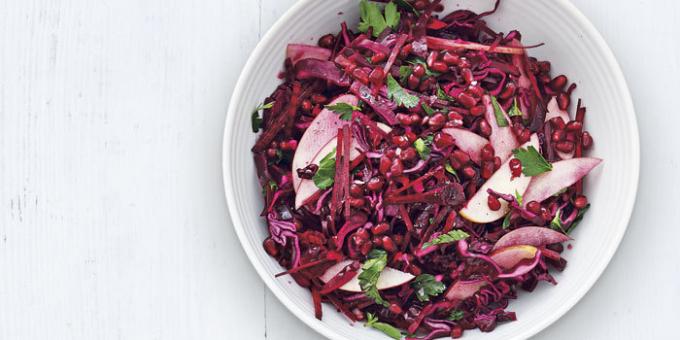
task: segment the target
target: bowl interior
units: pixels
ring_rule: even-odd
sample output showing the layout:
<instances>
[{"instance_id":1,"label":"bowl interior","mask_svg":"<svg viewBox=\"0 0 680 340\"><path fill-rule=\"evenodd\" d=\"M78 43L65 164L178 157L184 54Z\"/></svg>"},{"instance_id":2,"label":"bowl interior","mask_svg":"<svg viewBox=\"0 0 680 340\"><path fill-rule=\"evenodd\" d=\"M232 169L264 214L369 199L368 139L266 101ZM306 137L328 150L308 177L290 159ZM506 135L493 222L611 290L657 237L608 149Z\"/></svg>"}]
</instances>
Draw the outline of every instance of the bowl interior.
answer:
<instances>
[{"instance_id":1,"label":"bowl interior","mask_svg":"<svg viewBox=\"0 0 680 340\"><path fill-rule=\"evenodd\" d=\"M564 272L556 275L559 285L553 286L543 283L531 294L523 293L507 309L517 311L518 321L502 324L493 333L467 332L466 339L505 339L524 338L536 333L557 319L579 300L597 279L613 255L625 231L635 198L639 167L639 144L633 106L622 74L612 54L600 36L581 14L567 0L504 0L499 11L486 19L491 27L499 31L521 30L524 44L545 42L545 46L531 50L530 55L551 61L554 74L564 74L579 85L574 97L581 97L588 108L586 128L594 136L595 146L589 155L604 158L604 163L588 177L586 190L593 207L573 235L573 249L564 252L569 264ZM224 184L231 216L242 244L254 266L272 291L290 310L310 326L331 339L387 339L382 333L369 330L360 324L352 325L331 307L324 306L324 321L314 320L310 294L287 277L275 279L273 275L281 271L281 267L262 250L261 243L267 235L265 223L259 216L262 204L250 150L256 139L250 128L250 113L279 83L277 75L283 65L285 46L291 42L315 44L318 37L329 32L337 32L343 20L352 25L358 23L358 6L355 0L322 1L304 0L294 6L268 33L253 54L242 74L233 96L225 128L224 151ZM494 1L444 1L448 11L458 8L482 10L490 8Z\"/></svg>"}]
</instances>

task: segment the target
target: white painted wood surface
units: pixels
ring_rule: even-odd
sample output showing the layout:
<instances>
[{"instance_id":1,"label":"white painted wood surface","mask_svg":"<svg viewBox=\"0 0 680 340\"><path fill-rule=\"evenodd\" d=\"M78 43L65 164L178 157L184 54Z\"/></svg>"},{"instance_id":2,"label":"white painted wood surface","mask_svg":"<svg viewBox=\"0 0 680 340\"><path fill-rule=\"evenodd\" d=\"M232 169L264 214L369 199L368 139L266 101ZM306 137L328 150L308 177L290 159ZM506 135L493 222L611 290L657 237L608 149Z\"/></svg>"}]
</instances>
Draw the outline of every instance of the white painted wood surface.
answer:
<instances>
[{"instance_id":1,"label":"white painted wood surface","mask_svg":"<svg viewBox=\"0 0 680 340\"><path fill-rule=\"evenodd\" d=\"M293 317L267 290L250 266L230 226L222 191L220 151L224 118L230 94L243 64L260 37L295 0L7 0L0 2L0 339L40 340L49 339L317 339L321 338ZM628 233L612 264L589 294L561 320L535 338L540 339L677 339L676 323L680 318L680 264L677 246L680 235L680 154L678 98L680 71L680 2L670 0L606 1L574 0L609 42L622 65L635 98L642 139L642 177L636 210Z\"/></svg>"}]
</instances>

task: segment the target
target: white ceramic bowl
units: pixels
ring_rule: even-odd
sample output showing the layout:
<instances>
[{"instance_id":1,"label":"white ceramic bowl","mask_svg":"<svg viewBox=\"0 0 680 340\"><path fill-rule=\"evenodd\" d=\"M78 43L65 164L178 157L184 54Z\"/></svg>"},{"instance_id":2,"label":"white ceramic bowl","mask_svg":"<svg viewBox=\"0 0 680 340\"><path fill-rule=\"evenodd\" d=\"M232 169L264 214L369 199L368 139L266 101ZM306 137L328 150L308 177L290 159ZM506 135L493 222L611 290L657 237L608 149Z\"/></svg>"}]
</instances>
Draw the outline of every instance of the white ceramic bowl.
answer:
<instances>
[{"instance_id":1,"label":"white ceramic bowl","mask_svg":"<svg viewBox=\"0 0 680 340\"><path fill-rule=\"evenodd\" d=\"M575 97L581 97L588 108L586 127L594 136L595 146L590 155L605 159L604 164L588 177L587 190L592 208L574 234L573 250L564 252L569 264L564 272L556 275L559 284L553 287L543 283L531 294L521 293L519 299L510 303L509 310L517 311L518 321L501 324L493 333L465 332L465 339L520 339L532 336L555 321L573 306L591 287L610 261L625 232L635 199L639 170L639 140L633 105L625 80L615 58L603 39L588 20L567 0L503 0L499 12L486 19L492 28L505 32L519 28L526 44L545 42L545 46L531 50L530 55L551 60L555 74L565 73L579 85ZM239 238L254 267L270 289L292 313L326 337L337 340L363 339L388 339L382 333L367 329L360 324L352 325L332 308L325 305L323 322L315 319L310 294L287 277L273 278L282 268L263 251L261 245L267 234L265 223L259 216L263 204L250 151L256 137L250 130L250 111L270 94L279 82L277 75L283 65L286 43L313 43L323 34L338 31L340 23L344 20L353 25L358 22L358 0L301 0L280 19L257 46L241 75L232 97L225 128L223 156L224 185L229 211ZM468 0L464 1L444 1L448 11L461 7L473 9L489 8L493 0Z\"/></svg>"}]
</instances>

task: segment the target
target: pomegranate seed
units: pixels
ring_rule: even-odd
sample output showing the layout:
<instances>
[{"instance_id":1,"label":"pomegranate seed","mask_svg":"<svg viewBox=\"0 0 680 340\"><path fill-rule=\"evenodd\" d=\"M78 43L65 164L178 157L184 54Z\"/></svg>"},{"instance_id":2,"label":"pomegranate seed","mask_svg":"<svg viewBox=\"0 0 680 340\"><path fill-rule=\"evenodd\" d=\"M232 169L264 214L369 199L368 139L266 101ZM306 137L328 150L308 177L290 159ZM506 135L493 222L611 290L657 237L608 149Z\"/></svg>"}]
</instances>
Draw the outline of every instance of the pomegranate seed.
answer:
<instances>
[{"instance_id":1,"label":"pomegranate seed","mask_svg":"<svg viewBox=\"0 0 680 340\"><path fill-rule=\"evenodd\" d=\"M370 237L370 236L367 230L363 228L360 229L355 232L355 234L356 236L363 241L368 241Z\"/></svg>"},{"instance_id":2,"label":"pomegranate seed","mask_svg":"<svg viewBox=\"0 0 680 340\"><path fill-rule=\"evenodd\" d=\"M412 264L407 267L407 271L411 273L412 275L419 276L422 272L420 268L413 264Z\"/></svg>"},{"instance_id":3,"label":"pomegranate seed","mask_svg":"<svg viewBox=\"0 0 680 340\"><path fill-rule=\"evenodd\" d=\"M276 158L278 155L277 149L272 148L268 148L270 149L267 149L267 156L270 158Z\"/></svg>"},{"instance_id":4,"label":"pomegranate seed","mask_svg":"<svg viewBox=\"0 0 680 340\"><path fill-rule=\"evenodd\" d=\"M447 65L451 65L452 66L457 65L460 59L461 58L457 55L447 52L443 54L442 59Z\"/></svg>"},{"instance_id":5,"label":"pomegranate seed","mask_svg":"<svg viewBox=\"0 0 680 340\"><path fill-rule=\"evenodd\" d=\"M394 303L393 303L391 304L390 304L389 308L388 308L391 313L396 314L402 314L403 312L402 308L398 305Z\"/></svg>"},{"instance_id":6,"label":"pomegranate seed","mask_svg":"<svg viewBox=\"0 0 680 340\"><path fill-rule=\"evenodd\" d=\"M328 101L327 97L323 95L319 94L315 94L311 96L311 100L314 104L318 104L322 105L327 103Z\"/></svg>"},{"instance_id":7,"label":"pomegranate seed","mask_svg":"<svg viewBox=\"0 0 680 340\"><path fill-rule=\"evenodd\" d=\"M531 131L527 129L524 129L517 137L519 143L522 144L523 144L529 141L531 137Z\"/></svg>"},{"instance_id":8,"label":"pomegranate seed","mask_svg":"<svg viewBox=\"0 0 680 340\"><path fill-rule=\"evenodd\" d=\"M445 62L437 61L436 63L435 61L431 67L432 70L436 72L444 73L448 71L448 66Z\"/></svg>"},{"instance_id":9,"label":"pomegranate seed","mask_svg":"<svg viewBox=\"0 0 680 340\"><path fill-rule=\"evenodd\" d=\"M384 154L385 155L389 158L392 159L396 156L396 150L394 149L389 149L385 151Z\"/></svg>"},{"instance_id":10,"label":"pomegranate seed","mask_svg":"<svg viewBox=\"0 0 680 340\"><path fill-rule=\"evenodd\" d=\"M469 109L475 106L477 102L477 100L471 96L465 93L460 93L458 96L458 101L464 106Z\"/></svg>"},{"instance_id":11,"label":"pomegranate seed","mask_svg":"<svg viewBox=\"0 0 680 340\"><path fill-rule=\"evenodd\" d=\"M418 138L416 134L412 131L406 131L404 134L404 135L407 139L409 143L412 143Z\"/></svg>"},{"instance_id":12,"label":"pomegranate seed","mask_svg":"<svg viewBox=\"0 0 680 340\"><path fill-rule=\"evenodd\" d=\"M493 161L493 160L495 156L495 152L493 146L490 144L486 144L481 150L480 155L482 160L489 161Z\"/></svg>"},{"instance_id":13,"label":"pomegranate seed","mask_svg":"<svg viewBox=\"0 0 680 340\"><path fill-rule=\"evenodd\" d=\"M453 158L458 162L461 164L465 164L469 162L471 160L470 159L469 155L461 150L456 150L452 152L452 158Z\"/></svg>"},{"instance_id":14,"label":"pomegranate seed","mask_svg":"<svg viewBox=\"0 0 680 340\"><path fill-rule=\"evenodd\" d=\"M376 64L380 63L386 60L387 59L387 55L385 53L379 52L377 53L375 53L371 58L371 63Z\"/></svg>"},{"instance_id":15,"label":"pomegranate seed","mask_svg":"<svg viewBox=\"0 0 680 340\"><path fill-rule=\"evenodd\" d=\"M549 75L545 74L542 74L538 76L538 81L543 84L547 84L550 83L551 79Z\"/></svg>"},{"instance_id":16,"label":"pomegranate seed","mask_svg":"<svg viewBox=\"0 0 680 340\"><path fill-rule=\"evenodd\" d=\"M356 183L352 183L350 186L350 194L355 197L362 197L364 193L364 186Z\"/></svg>"},{"instance_id":17,"label":"pomegranate seed","mask_svg":"<svg viewBox=\"0 0 680 340\"><path fill-rule=\"evenodd\" d=\"M306 112L310 112L312 110L313 106L310 100L306 99L302 101L301 105L301 109Z\"/></svg>"},{"instance_id":18,"label":"pomegranate seed","mask_svg":"<svg viewBox=\"0 0 680 340\"><path fill-rule=\"evenodd\" d=\"M454 339L461 338L463 334L463 328L460 326L454 326L451 331L450 336Z\"/></svg>"},{"instance_id":19,"label":"pomegranate seed","mask_svg":"<svg viewBox=\"0 0 680 340\"><path fill-rule=\"evenodd\" d=\"M569 95L563 92L559 94L557 98L559 108L562 110L566 110L568 109L570 104L570 100Z\"/></svg>"},{"instance_id":20,"label":"pomegranate seed","mask_svg":"<svg viewBox=\"0 0 680 340\"><path fill-rule=\"evenodd\" d=\"M466 186L465 191L466 197L471 197L475 195L477 190L475 183L472 182L474 181L470 181L468 185Z\"/></svg>"},{"instance_id":21,"label":"pomegranate seed","mask_svg":"<svg viewBox=\"0 0 680 340\"><path fill-rule=\"evenodd\" d=\"M419 85L418 90L421 92L426 92L436 83L436 79L433 77L426 77L426 78L422 80L421 84ZM419 110L420 110L420 106L416 106L415 108Z\"/></svg>"},{"instance_id":22,"label":"pomegranate seed","mask_svg":"<svg viewBox=\"0 0 680 340\"><path fill-rule=\"evenodd\" d=\"M470 62L465 57L461 57L457 65L460 68L469 68L472 66Z\"/></svg>"},{"instance_id":23,"label":"pomegranate seed","mask_svg":"<svg viewBox=\"0 0 680 340\"><path fill-rule=\"evenodd\" d=\"M453 137L446 133L441 132L437 132L439 133L435 134L433 142L434 142L434 145L441 149L448 147L454 144L455 141Z\"/></svg>"},{"instance_id":24,"label":"pomegranate seed","mask_svg":"<svg viewBox=\"0 0 680 340\"><path fill-rule=\"evenodd\" d=\"M412 75L413 75L419 78L425 75L426 70L424 66L422 64L418 64L414 66L413 69Z\"/></svg>"},{"instance_id":25,"label":"pomegranate seed","mask_svg":"<svg viewBox=\"0 0 680 340\"><path fill-rule=\"evenodd\" d=\"M516 88L515 84L511 82L508 82L502 92L500 93L499 97L502 99L507 99L511 97L515 94Z\"/></svg>"},{"instance_id":26,"label":"pomegranate seed","mask_svg":"<svg viewBox=\"0 0 680 340\"><path fill-rule=\"evenodd\" d=\"M365 256L372 250L373 246L370 242L367 242L362 245L360 249L361 254Z\"/></svg>"},{"instance_id":27,"label":"pomegranate seed","mask_svg":"<svg viewBox=\"0 0 680 340\"><path fill-rule=\"evenodd\" d=\"M568 81L567 77L564 75L559 75L550 81L549 86L551 89L557 92L562 91L566 85Z\"/></svg>"},{"instance_id":28,"label":"pomegranate seed","mask_svg":"<svg viewBox=\"0 0 680 340\"><path fill-rule=\"evenodd\" d=\"M575 121L570 121L566 126L566 130L569 131L580 133L583 127L583 125L581 122Z\"/></svg>"},{"instance_id":29,"label":"pomegranate seed","mask_svg":"<svg viewBox=\"0 0 680 340\"><path fill-rule=\"evenodd\" d=\"M527 210L535 214L539 214L541 210L541 206L539 202L535 201L529 201L526 206Z\"/></svg>"},{"instance_id":30,"label":"pomegranate seed","mask_svg":"<svg viewBox=\"0 0 680 340\"><path fill-rule=\"evenodd\" d=\"M478 117L482 115L485 111L486 110L484 106L480 105L473 107L470 110L470 114L473 116Z\"/></svg>"},{"instance_id":31,"label":"pomegranate seed","mask_svg":"<svg viewBox=\"0 0 680 340\"><path fill-rule=\"evenodd\" d=\"M368 181L367 185L367 189L373 192L377 192L381 190L382 190L383 187L385 182L383 178L379 176L375 176L377 177L373 177Z\"/></svg>"},{"instance_id":32,"label":"pomegranate seed","mask_svg":"<svg viewBox=\"0 0 680 340\"><path fill-rule=\"evenodd\" d=\"M328 34L323 36L318 40L318 46L329 49L334 47L335 41L335 36L332 34Z\"/></svg>"},{"instance_id":33,"label":"pomegranate seed","mask_svg":"<svg viewBox=\"0 0 680 340\"><path fill-rule=\"evenodd\" d=\"M513 158L509 163L510 171L511 169L512 178L516 178L520 176L522 172L522 166L521 161L515 158Z\"/></svg>"},{"instance_id":34,"label":"pomegranate seed","mask_svg":"<svg viewBox=\"0 0 680 340\"><path fill-rule=\"evenodd\" d=\"M550 123L552 128L556 130L561 130L565 129L566 125L566 122L561 118L563 117L555 117L549 120Z\"/></svg>"},{"instance_id":35,"label":"pomegranate seed","mask_svg":"<svg viewBox=\"0 0 680 340\"><path fill-rule=\"evenodd\" d=\"M552 217L552 216L549 210L541 206L540 213L541 218L547 221L550 221Z\"/></svg>"},{"instance_id":36,"label":"pomegranate seed","mask_svg":"<svg viewBox=\"0 0 680 340\"><path fill-rule=\"evenodd\" d=\"M351 207L356 208L360 208L364 206L366 202L364 198L350 197L349 199L350 205Z\"/></svg>"},{"instance_id":37,"label":"pomegranate seed","mask_svg":"<svg viewBox=\"0 0 680 340\"><path fill-rule=\"evenodd\" d=\"M435 51L432 51L428 56L426 62L427 66L430 68L432 68L434 64L439 58L439 52Z\"/></svg>"},{"instance_id":38,"label":"pomegranate seed","mask_svg":"<svg viewBox=\"0 0 680 340\"><path fill-rule=\"evenodd\" d=\"M582 195L578 195L574 200L574 207L578 209L583 209L587 206L588 202L587 197Z\"/></svg>"},{"instance_id":39,"label":"pomegranate seed","mask_svg":"<svg viewBox=\"0 0 680 340\"><path fill-rule=\"evenodd\" d=\"M392 160L385 156L383 156L382 158L381 156L379 167L379 172L384 175L386 175L389 171L392 164Z\"/></svg>"},{"instance_id":40,"label":"pomegranate seed","mask_svg":"<svg viewBox=\"0 0 680 340\"><path fill-rule=\"evenodd\" d=\"M485 137L489 137L491 134L491 127L488 122L484 119L481 119L479 123L479 131L481 135Z\"/></svg>"},{"instance_id":41,"label":"pomegranate seed","mask_svg":"<svg viewBox=\"0 0 680 340\"><path fill-rule=\"evenodd\" d=\"M453 123L454 128L455 127L459 127L463 126L463 116L456 112L451 112L448 115L448 119L450 120L446 123Z\"/></svg>"},{"instance_id":42,"label":"pomegranate seed","mask_svg":"<svg viewBox=\"0 0 680 340\"><path fill-rule=\"evenodd\" d=\"M420 78L415 75L416 74L412 74L408 77L407 84L408 88L412 89L413 90L417 89L420 83Z\"/></svg>"},{"instance_id":43,"label":"pomegranate seed","mask_svg":"<svg viewBox=\"0 0 680 340\"><path fill-rule=\"evenodd\" d=\"M496 211L500 210L501 206L501 204L499 200L495 196L489 195L487 200L487 204L490 210L491 209L492 211Z\"/></svg>"},{"instance_id":44,"label":"pomegranate seed","mask_svg":"<svg viewBox=\"0 0 680 340\"><path fill-rule=\"evenodd\" d=\"M392 139L392 143L401 148L405 148L409 146L410 144L408 138L405 136L393 136Z\"/></svg>"},{"instance_id":45,"label":"pomegranate seed","mask_svg":"<svg viewBox=\"0 0 680 340\"><path fill-rule=\"evenodd\" d=\"M403 125L407 126L411 124L411 120L410 115L402 113L398 113L396 116L397 119L401 125Z\"/></svg>"},{"instance_id":46,"label":"pomegranate seed","mask_svg":"<svg viewBox=\"0 0 680 340\"><path fill-rule=\"evenodd\" d=\"M568 153L570 153L574 151L574 147L575 147L574 143L569 141L563 141L555 144L555 149L556 149L561 152Z\"/></svg>"},{"instance_id":47,"label":"pomegranate seed","mask_svg":"<svg viewBox=\"0 0 680 340\"><path fill-rule=\"evenodd\" d=\"M547 73L549 73L551 69L551 63L548 61L540 61L537 66L539 67L540 72Z\"/></svg>"},{"instance_id":48,"label":"pomegranate seed","mask_svg":"<svg viewBox=\"0 0 680 340\"><path fill-rule=\"evenodd\" d=\"M397 248L394 242L389 236L386 235L382 237L382 247L388 252L392 253L396 251L398 249Z\"/></svg>"},{"instance_id":49,"label":"pomegranate seed","mask_svg":"<svg viewBox=\"0 0 680 340\"><path fill-rule=\"evenodd\" d=\"M360 68L357 68L352 71L352 76L356 79L362 83L367 84L369 83L369 79L368 74L364 70Z\"/></svg>"},{"instance_id":50,"label":"pomegranate seed","mask_svg":"<svg viewBox=\"0 0 680 340\"><path fill-rule=\"evenodd\" d=\"M390 226L388 223L384 222L383 222L373 226L371 230L373 235L381 235L385 233L390 230Z\"/></svg>"},{"instance_id":51,"label":"pomegranate seed","mask_svg":"<svg viewBox=\"0 0 680 340\"><path fill-rule=\"evenodd\" d=\"M497 170L501 168L502 162L500 157L496 156L493 161L494 161L494 169Z\"/></svg>"},{"instance_id":52,"label":"pomegranate seed","mask_svg":"<svg viewBox=\"0 0 680 340\"><path fill-rule=\"evenodd\" d=\"M591 135L587 132L583 132L581 136L582 145L584 149L588 149L592 146L593 142L593 139Z\"/></svg>"},{"instance_id":53,"label":"pomegranate seed","mask_svg":"<svg viewBox=\"0 0 680 340\"><path fill-rule=\"evenodd\" d=\"M418 156L417 152L414 147L409 147L405 149L400 153L399 158L403 161L410 161L416 159Z\"/></svg>"},{"instance_id":54,"label":"pomegranate seed","mask_svg":"<svg viewBox=\"0 0 680 340\"><path fill-rule=\"evenodd\" d=\"M460 70L462 76L466 83L469 84L474 80L474 77L472 71L468 68L464 68Z\"/></svg>"},{"instance_id":55,"label":"pomegranate seed","mask_svg":"<svg viewBox=\"0 0 680 340\"><path fill-rule=\"evenodd\" d=\"M442 113L438 113L433 116L429 118L428 123L431 128L435 130L441 129L445 123L446 122L446 118Z\"/></svg>"},{"instance_id":56,"label":"pomegranate seed","mask_svg":"<svg viewBox=\"0 0 680 340\"><path fill-rule=\"evenodd\" d=\"M390 169L391 174L394 176L399 176L403 174L404 168L402 161L399 159L394 159L392 162Z\"/></svg>"},{"instance_id":57,"label":"pomegranate seed","mask_svg":"<svg viewBox=\"0 0 680 340\"><path fill-rule=\"evenodd\" d=\"M385 76L385 74L382 69L378 67L379 68L375 68L370 74L369 77L369 81L376 86L382 84L382 82Z\"/></svg>"},{"instance_id":58,"label":"pomegranate seed","mask_svg":"<svg viewBox=\"0 0 680 340\"><path fill-rule=\"evenodd\" d=\"M467 166L462 169L462 173L464 177L469 179L474 177L476 175L476 171L471 166Z\"/></svg>"},{"instance_id":59,"label":"pomegranate seed","mask_svg":"<svg viewBox=\"0 0 680 340\"><path fill-rule=\"evenodd\" d=\"M269 238L268 238L263 242L263 246L268 255L272 257L276 257L278 254L278 249L276 243L273 239Z\"/></svg>"},{"instance_id":60,"label":"pomegranate seed","mask_svg":"<svg viewBox=\"0 0 680 340\"><path fill-rule=\"evenodd\" d=\"M397 245L401 245L403 241L403 236L398 234L392 236L393 240Z\"/></svg>"},{"instance_id":61,"label":"pomegranate seed","mask_svg":"<svg viewBox=\"0 0 680 340\"><path fill-rule=\"evenodd\" d=\"M313 109L312 110L312 115L314 116L318 116L318 115L322 110L322 109L321 105L315 105Z\"/></svg>"},{"instance_id":62,"label":"pomegranate seed","mask_svg":"<svg viewBox=\"0 0 680 340\"><path fill-rule=\"evenodd\" d=\"M411 52L413 47L412 44L407 44L401 49L400 53L400 57L402 58L406 58Z\"/></svg>"},{"instance_id":63,"label":"pomegranate seed","mask_svg":"<svg viewBox=\"0 0 680 340\"><path fill-rule=\"evenodd\" d=\"M551 138L552 142L556 143L562 141L566 138L566 133L563 131L565 130L556 130L552 132Z\"/></svg>"},{"instance_id":64,"label":"pomegranate seed","mask_svg":"<svg viewBox=\"0 0 680 340\"><path fill-rule=\"evenodd\" d=\"M483 179L488 179L493 176L494 170L494 165L493 161L487 161L482 163L481 173L480 174Z\"/></svg>"},{"instance_id":65,"label":"pomegranate seed","mask_svg":"<svg viewBox=\"0 0 680 340\"><path fill-rule=\"evenodd\" d=\"M373 245L378 247L382 247L382 241L381 237L377 237L377 236L372 239L372 241Z\"/></svg>"}]
</instances>

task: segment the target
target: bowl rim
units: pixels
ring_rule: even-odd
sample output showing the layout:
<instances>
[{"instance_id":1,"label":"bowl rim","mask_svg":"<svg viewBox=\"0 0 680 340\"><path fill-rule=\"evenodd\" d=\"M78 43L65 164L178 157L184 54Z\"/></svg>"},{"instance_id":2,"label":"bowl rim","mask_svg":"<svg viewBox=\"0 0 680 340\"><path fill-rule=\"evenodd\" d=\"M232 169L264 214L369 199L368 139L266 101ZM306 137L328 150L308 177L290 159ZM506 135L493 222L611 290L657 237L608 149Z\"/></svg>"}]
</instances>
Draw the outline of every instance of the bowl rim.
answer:
<instances>
[{"instance_id":1,"label":"bowl rim","mask_svg":"<svg viewBox=\"0 0 680 340\"><path fill-rule=\"evenodd\" d=\"M308 326L325 337L335 340L350 340L335 332L331 327L307 313L286 296L286 293L275 284L273 278L266 270L263 264L256 260L256 250L247 240L243 222L237 212L236 206L237 198L231 187L232 170L228 160L229 141L232 135L238 99L242 96L247 81L258 68L254 61L267 52L266 48L274 39L275 33L283 29L293 16L316 0L299 0L284 13L267 32L252 51L239 77L231 97L225 122L222 152L223 185L229 214L240 243L253 267L270 290L287 309ZM513 338L520 339L528 338L545 329L560 318L582 299L600 277L611 261L618 248L627 229L633 212L638 190L640 170L640 144L638 127L633 100L623 72L613 52L601 34L580 10L568 0L553 0L557 6L561 6L564 13L574 18L587 36L593 37L594 42L613 72L612 76L615 80L620 92L625 94L624 99L625 114L630 122L628 135L631 139L633 148L629 154L634 167L628 170L630 174L629 179L633 189L626 199L622 211L625 215L625 224L613 237L616 241L606 254L606 260L593 270L594 274L581 284L569 300L540 321L514 335Z\"/></svg>"}]
</instances>

